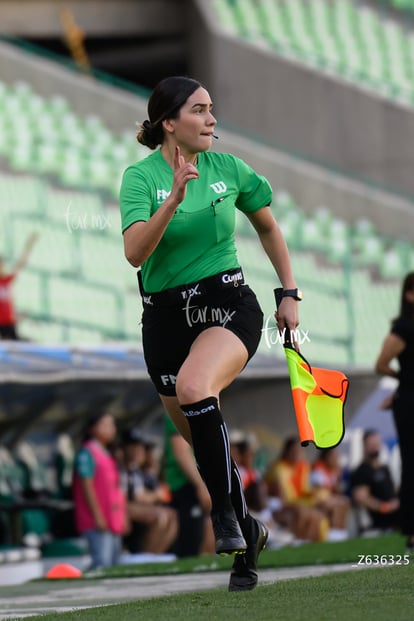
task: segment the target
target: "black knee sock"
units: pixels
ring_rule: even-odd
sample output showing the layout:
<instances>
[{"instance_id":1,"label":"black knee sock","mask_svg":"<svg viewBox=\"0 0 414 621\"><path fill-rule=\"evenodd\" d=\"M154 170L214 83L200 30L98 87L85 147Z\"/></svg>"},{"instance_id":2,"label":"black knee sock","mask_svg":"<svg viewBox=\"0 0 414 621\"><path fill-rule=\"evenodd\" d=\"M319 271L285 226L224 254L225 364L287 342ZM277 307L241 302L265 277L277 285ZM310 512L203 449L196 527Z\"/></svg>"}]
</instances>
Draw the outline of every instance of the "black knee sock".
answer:
<instances>
[{"instance_id":1,"label":"black knee sock","mask_svg":"<svg viewBox=\"0 0 414 621\"><path fill-rule=\"evenodd\" d=\"M249 539L251 532L251 528L252 518L248 511L248 508L245 499L243 487L238 468L232 457L231 460L231 501L243 535ZM197 465L199 470L198 463Z\"/></svg>"},{"instance_id":2,"label":"black knee sock","mask_svg":"<svg viewBox=\"0 0 414 621\"><path fill-rule=\"evenodd\" d=\"M209 397L198 402L186 404L180 406L188 421L191 432L194 455L201 475L206 484L212 500L212 511L231 510L232 506L231 498L232 482L230 447L227 429L218 406L218 400L214 397Z\"/></svg>"},{"instance_id":3,"label":"black knee sock","mask_svg":"<svg viewBox=\"0 0 414 621\"><path fill-rule=\"evenodd\" d=\"M248 511L245 499L241 478L236 464L232 458L231 460L231 475L232 479L231 496L232 503L242 532L245 538L250 536L250 528L252 519Z\"/></svg>"}]
</instances>

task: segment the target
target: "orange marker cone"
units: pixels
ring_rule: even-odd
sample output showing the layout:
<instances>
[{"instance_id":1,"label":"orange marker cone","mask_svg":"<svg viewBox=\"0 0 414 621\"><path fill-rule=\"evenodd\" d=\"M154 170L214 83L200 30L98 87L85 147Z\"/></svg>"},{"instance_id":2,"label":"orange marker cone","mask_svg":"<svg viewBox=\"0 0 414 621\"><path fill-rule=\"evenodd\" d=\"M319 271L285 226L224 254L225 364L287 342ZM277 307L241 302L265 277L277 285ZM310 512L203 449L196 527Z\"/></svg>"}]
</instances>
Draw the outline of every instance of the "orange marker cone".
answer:
<instances>
[{"instance_id":1,"label":"orange marker cone","mask_svg":"<svg viewBox=\"0 0 414 621\"><path fill-rule=\"evenodd\" d=\"M77 568L69 564L58 564L49 569L50 570L46 573L45 577L49 579L67 579L78 578L82 577L82 572Z\"/></svg>"}]
</instances>

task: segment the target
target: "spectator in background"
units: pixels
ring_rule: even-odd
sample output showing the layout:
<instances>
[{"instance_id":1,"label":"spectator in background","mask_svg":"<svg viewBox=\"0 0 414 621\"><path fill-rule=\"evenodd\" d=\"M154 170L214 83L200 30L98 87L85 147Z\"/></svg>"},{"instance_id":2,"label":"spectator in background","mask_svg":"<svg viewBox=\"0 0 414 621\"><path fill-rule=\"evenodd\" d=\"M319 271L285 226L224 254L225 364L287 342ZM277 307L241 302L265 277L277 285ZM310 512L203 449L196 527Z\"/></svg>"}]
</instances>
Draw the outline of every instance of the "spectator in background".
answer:
<instances>
[{"instance_id":1,"label":"spectator in background","mask_svg":"<svg viewBox=\"0 0 414 621\"><path fill-rule=\"evenodd\" d=\"M124 431L122 438L123 454L124 461L123 468L124 485L127 495L127 511L129 523L129 531L124 540L126 547L130 553L136 553L143 552L157 554L165 553L169 551L176 538L178 530L178 522L176 512L173 508L167 505L170 499L165 495L165 487L156 485L154 489L149 489L146 485L146 476L143 469L147 456L144 437L137 429ZM151 481L155 482L152 476Z\"/></svg>"},{"instance_id":2,"label":"spectator in background","mask_svg":"<svg viewBox=\"0 0 414 621\"><path fill-rule=\"evenodd\" d=\"M87 423L82 446L76 455L73 484L73 491L76 525L79 533L83 535L87 541L92 562L90 569L110 566L118 563L121 550L122 534L125 528L126 517L125 508L125 497L120 484L120 478L117 465L110 451L116 436L116 428L113 416L105 412L101 412L91 417Z\"/></svg>"},{"instance_id":3,"label":"spectator in background","mask_svg":"<svg viewBox=\"0 0 414 621\"><path fill-rule=\"evenodd\" d=\"M177 510L179 525L179 530L177 539L172 549L175 554L179 557L195 556L199 554L214 554L215 550L214 534L212 530L210 515L211 507L211 499L205 484L198 471L191 447L178 431L170 417L165 416L164 476L172 495L171 505Z\"/></svg>"},{"instance_id":4,"label":"spectator in background","mask_svg":"<svg viewBox=\"0 0 414 621\"><path fill-rule=\"evenodd\" d=\"M231 455L237 466L241 479L247 505L249 509L257 513L263 511L267 506L267 491L266 486L259 471L255 467L254 463L257 443L256 438L251 434L238 430L233 430L230 434L230 439Z\"/></svg>"},{"instance_id":5,"label":"spectator in background","mask_svg":"<svg viewBox=\"0 0 414 621\"><path fill-rule=\"evenodd\" d=\"M146 489L153 492L157 491L159 497L168 505L171 501L171 494L167 484L164 482L161 462L162 456L162 449L159 441L153 436L143 432L137 432L141 438L144 449L144 454L141 467L143 475L144 485Z\"/></svg>"},{"instance_id":6,"label":"spectator in background","mask_svg":"<svg viewBox=\"0 0 414 621\"><path fill-rule=\"evenodd\" d=\"M23 252L16 264L9 273L5 271L4 259L0 256L0 340L16 340L19 338L16 324L17 322L13 301L12 292L12 284L21 270L24 268L28 260L32 249L37 238L37 234L31 234L28 238L24 247Z\"/></svg>"},{"instance_id":7,"label":"spectator in background","mask_svg":"<svg viewBox=\"0 0 414 621\"><path fill-rule=\"evenodd\" d=\"M294 536L284 528L285 522L282 516L283 512L282 508L283 504L279 498L270 498L267 491L267 487L260 472L255 466L255 460L257 448L257 441L254 434L234 429L230 434L231 455L238 468L243 488L247 506L252 515L264 522L269 531L269 538L266 546L274 549L292 542Z\"/></svg>"},{"instance_id":8,"label":"spectator in background","mask_svg":"<svg viewBox=\"0 0 414 621\"><path fill-rule=\"evenodd\" d=\"M410 554L414 554L414 452L412 448L412 440L414 429L414 385L413 381L414 369L414 271L406 275L402 284L399 316L392 322L391 330L384 341L375 366L376 372L384 375L398 378L399 382L398 390L384 407L391 407L398 436L401 461L401 481L399 493L400 505L400 530L407 538L407 550ZM397 358L399 370L392 369L391 364Z\"/></svg>"},{"instance_id":9,"label":"spectator in background","mask_svg":"<svg viewBox=\"0 0 414 621\"><path fill-rule=\"evenodd\" d=\"M70 435L65 433L60 433L57 439L54 457L54 465L56 473L56 499L63 501L70 501L72 498L73 474L74 470L75 452L74 444ZM76 537L76 532L73 506L57 511L53 519L53 533L55 537L59 538Z\"/></svg>"},{"instance_id":10,"label":"spectator in background","mask_svg":"<svg viewBox=\"0 0 414 621\"><path fill-rule=\"evenodd\" d=\"M58 499L69 500L72 496L73 469L74 467L75 451L72 438L69 434L62 433L57 437L56 450L54 457L54 463L56 470L56 481L57 489L56 494Z\"/></svg>"},{"instance_id":11,"label":"spectator in background","mask_svg":"<svg viewBox=\"0 0 414 621\"><path fill-rule=\"evenodd\" d=\"M398 524L400 504L392 477L388 466L382 463L380 457L382 445L382 440L378 431L372 429L364 431L363 440L363 461L351 474L350 485L351 496L355 506L366 509L369 513L373 529L387 530L395 528Z\"/></svg>"},{"instance_id":12,"label":"spectator in background","mask_svg":"<svg viewBox=\"0 0 414 621\"><path fill-rule=\"evenodd\" d=\"M285 440L280 456L269 465L264 477L268 490L269 496L281 499L282 503L281 509L286 525L299 540L323 541L327 538L329 527L329 522L323 511L316 506L317 499L310 485L310 465L303 457L301 444L297 437L290 437Z\"/></svg>"},{"instance_id":13,"label":"spectator in background","mask_svg":"<svg viewBox=\"0 0 414 621\"><path fill-rule=\"evenodd\" d=\"M336 538L346 538L347 534L347 523L350 506L350 502L347 496L342 493L342 470L339 461L339 448L323 449L319 452L319 456L311 466L310 482L312 489L316 491L316 496L318 500L317 505L322 508L327 515L329 520L331 529L334 529Z\"/></svg>"}]
</instances>

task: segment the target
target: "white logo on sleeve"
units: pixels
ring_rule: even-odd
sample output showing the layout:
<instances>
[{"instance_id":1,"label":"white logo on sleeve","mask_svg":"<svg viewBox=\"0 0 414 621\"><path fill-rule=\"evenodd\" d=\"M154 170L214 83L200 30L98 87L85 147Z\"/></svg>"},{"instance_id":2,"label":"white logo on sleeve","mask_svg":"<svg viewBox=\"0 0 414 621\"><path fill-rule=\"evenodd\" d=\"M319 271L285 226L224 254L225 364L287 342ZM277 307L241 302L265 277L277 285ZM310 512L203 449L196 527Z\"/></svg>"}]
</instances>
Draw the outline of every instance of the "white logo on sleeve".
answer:
<instances>
[{"instance_id":1,"label":"white logo on sleeve","mask_svg":"<svg viewBox=\"0 0 414 621\"><path fill-rule=\"evenodd\" d=\"M220 194L226 192L227 188L226 183L225 185L224 181L217 181L217 182L210 184L210 186L214 191L215 193Z\"/></svg>"}]
</instances>

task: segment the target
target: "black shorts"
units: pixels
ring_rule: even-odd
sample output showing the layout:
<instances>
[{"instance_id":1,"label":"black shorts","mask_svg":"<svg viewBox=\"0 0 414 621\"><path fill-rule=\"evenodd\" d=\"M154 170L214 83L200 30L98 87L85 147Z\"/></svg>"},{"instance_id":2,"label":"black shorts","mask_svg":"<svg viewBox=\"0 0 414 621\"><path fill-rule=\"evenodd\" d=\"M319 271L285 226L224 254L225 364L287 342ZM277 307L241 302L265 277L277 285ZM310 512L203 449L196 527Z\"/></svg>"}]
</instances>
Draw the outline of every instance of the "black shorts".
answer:
<instances>
[{"instance_id":1,"label":"black shorts","mask_svg":"<svg viewBox=\"0 0 414 621\"><path fill-rule=\"evenodd\" d=\"M178 372L188 355L191 345L201 332L213 326L220 326L231 331L240 339L247 349L249 359L254 355L259 344L263 325L263 313L253 291L244 283L224 289L219 287L201 294L190 296L185 300L172 303L158 305L151 295L147 296L142 319L142 331L144 355L149 375L160 395L175 396L175 382Z\"/></svg>"}]
</instances>

